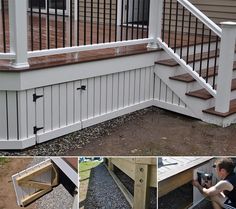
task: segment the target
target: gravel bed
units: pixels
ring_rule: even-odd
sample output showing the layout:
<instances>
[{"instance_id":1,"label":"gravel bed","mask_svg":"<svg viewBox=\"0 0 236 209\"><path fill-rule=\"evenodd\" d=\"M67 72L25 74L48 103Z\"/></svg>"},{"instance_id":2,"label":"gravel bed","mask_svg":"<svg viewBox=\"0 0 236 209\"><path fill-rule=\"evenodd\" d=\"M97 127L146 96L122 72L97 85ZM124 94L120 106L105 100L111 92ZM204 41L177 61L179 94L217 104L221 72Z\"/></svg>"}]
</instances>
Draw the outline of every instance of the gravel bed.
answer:
<instances>
[{"instance_id":1,"label":"gravel bed","mask_svg":"<svg viewBox=\"0 0 236 209\"><path fill-rule=\"evenodd\" d=\"M91 177L89 183L87 195L84 208L89 209L131 209L130 205L129 204L126 200L124 196L115 183L107 170L104 165L100 165L95 168L91 170Z\"/></svg>"},{"instance_id":2,"label":"gravel bed","mask_svg":"<svg viewBox=\"0 0 236 209\"><path fill-rule=\"evenodd\" d=\"M62 184L61 184L56 187L53 188L53 190L42 197L35 201L36 209L71 209L73 204L74 199L64 187ZM39 163L47 159L48 158L36 158L38 157L32 159L32 162L26 167L30 167Z\"/></svg>"},{"instance_id":3,"label":"gravel bed","mask_svg":"<svg viewBox=\"0 0 236 209\"><path fill-rule=\"evenodd\" d=\"M62 156L67 155L70 150L81 148L86 144L93 140L95 140L102 137L102 136L109 135L118 127L128 121L135 120L141 116L153 111L160 111L159 109L152 107L143 109L108 121L83 129L61 137L57 138L45 143L39 144L30 148L26 149L22 151L0 151L0 156Z\"/></svg>"},{"instance_id":4,"label":"gravel bed","mask_svg":"<svg viewBox=\"0 0 236 209\"><path fill-rule=\"evenodd\" d=\"M158 205L159 209L180 209L185 208L191 203L192 203L193 196L192 185L191 183L187 184L186 184L181 187L176 189L161 197L158 201Z\"/></svg>"}]
</instances>

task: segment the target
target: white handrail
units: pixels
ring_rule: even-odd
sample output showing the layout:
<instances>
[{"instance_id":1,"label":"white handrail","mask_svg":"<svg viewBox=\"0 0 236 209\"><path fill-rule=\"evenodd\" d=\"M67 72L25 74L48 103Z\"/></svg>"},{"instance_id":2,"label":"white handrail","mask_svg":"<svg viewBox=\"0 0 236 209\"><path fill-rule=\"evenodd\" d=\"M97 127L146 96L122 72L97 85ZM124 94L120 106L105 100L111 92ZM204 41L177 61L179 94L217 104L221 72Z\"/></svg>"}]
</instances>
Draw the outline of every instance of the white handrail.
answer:
<instances>
[{"instance_id":1,"label":"white handrail","mask_svg":"<svg viewBox=\"0 0 236 209\"><path fill-rule=\"evenodd\" d=\"M85 51L101 49L113 48L127 46L139 44L146 44L154 41L154 39L152 38L143 38L145 39L140 39L125 41L121 41L105 43L96 44L88 45L75 46L71 47L59 48L49 49L33 51L28 51L28 58L45 56L61 54L70 53L80 52Z\"/></svg>"},{"instance_id":2,"label":"white handrail","mask_svg":"<svg viewBox=\"0 0 236 209\"><path fill-rule=\"evenodd\" d=\"M214 90L210 84L206 82L204 78L203 78L195 71L193 71L192 67L189 65L178 55L170 48L169 49L168 45L159 38L157 38L157 41L158 43L171 57L173 59L189 74L205 89L215 98L216 96L216 90Z\"/></svg>"},{"instance_id":3,"label":"white handrail","mask_svg":"<svg viewBox=\"0 0 236 209\"><path fill-rule=\"evenodd\" d=\"M207 26L217 35L220 37L222 36L222 29L215 23L210 19L203 13L198 9L191 3L187 0L176 0L183 6L196 17L200 20Z\"/></svg>"}]
</instances>

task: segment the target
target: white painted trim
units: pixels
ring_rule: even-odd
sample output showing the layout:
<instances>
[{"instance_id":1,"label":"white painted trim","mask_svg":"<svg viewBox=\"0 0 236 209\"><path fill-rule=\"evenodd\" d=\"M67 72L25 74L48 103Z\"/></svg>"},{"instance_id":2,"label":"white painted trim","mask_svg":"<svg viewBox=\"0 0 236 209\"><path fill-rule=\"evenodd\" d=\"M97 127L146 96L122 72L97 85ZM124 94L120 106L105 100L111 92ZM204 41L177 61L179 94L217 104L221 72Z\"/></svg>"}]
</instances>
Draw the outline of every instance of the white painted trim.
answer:
<instances>
[{"instance_id":1,"label":"white painted trim","mask_svg":"<svg viewBox=\"0 0 236 209\"><path fill-rule=\"evenodd\" d=\"M193 71L192 67L186 63L183 59L179 58L181 57L175 53L172 49L168 47L168 45L159 38L157 38L158 43L171 57L172 58L189 74L205 89L214 97L216 97L216 90L214 90L210 84L206 83L205 79L204 79L201 77L199 75L196 71Z\"/></svg>"},{"instance_id":2,"label":"white painted trim","mask_svg":"<svg viewBox=\"0 0 236 209\"><path fill-rule=\"evenodd\" d=\"M36 138L35 136L27 139L19 140L0 140L0 150L21 150L35 145L36 143Z\"/></svg>"},{"instance_id":3,"label":"white painted trim","mask_svg":"<svg viewBox=\"0 0 236 209\"><path fill-rule=\"evenodd\" d=\"M78 174L66 161L59 157L51 157L50 159L55 163L68 178L73 182L76 187L78 187Z\"/></svg>"},{"instance_id":4,"label":"white painted trim","mask_svg":"<svg viewBox=\"0 0 236 209\"><path fill-rule=\"evenodd\" d=\"M8 2L9 4L9 21L10 41L10 52L15 54L16 56L14 61L12 64L13 67L18 68L29 67L27 55L28 46L27 33L27 0L20 0L22 1L16 0L12 0Z\"/></svg>"},{"instance_id":5,"label":"white painted trim","mask_svg":"<svg viewBox=\"0 0 236 209\"><path fill-rule=\"evenodd\" d=\"M179 106L169 103L165 102L155 99L154 100L154 106L159 107L157 108L162 108L170 111L182 114L188 116L199 119L189 108L186 108Z\"/></svg>"},{"instance_id":6,"label":"white painted trim","mask_svg":"<svg viewBox=\"0 0 236 209\"><path fill-rule=\"evenodd\" d=\"M0 60L2 59L5 60L3 59L14 60L16 58L16 54L14 53L0 53Z\"/></svg>"},{"instance_id":7,"label":"white painted trim","mask_svg":"<svg viewBox=\"0 0 236 209\"><path fill-rule=\"evenodd\" d=\"M163 53L154 52L114 58L103 60L98 60L90 62L81 63L62 66L58 66L39 70L16 72L0 72L0 90L23 90L61 83L67 82L99 76L132 70L146 67L153 66L156 59Z\"/></svg>"},{"instance_id":8,"label":"white painted trim","mask_svg":"<svg viewBox=\"0 0 236 209\"><path fill-rule=\"evenodd\" d=\"M202 22L216 34L220 37L222 36L222 29L215 23L210 19L203 13L192 4L192 3L187 0L176 0L189 11Z\"/></svg>"},{"instance_id":9,"label":"white painted trim","mask_svg":"<svg viewBox=\"0 0 236 209\"><path fill-rule=\"evenodd\" d=\"M82 121L82 128L84 128L100 123L111 119L116 118L123 115L134 112L138 110L153 106L153 100L149 100L149 101L142 102L138 104L133 105L128 107L123 108L113 112L104 114L105 115L100 115L100 116L89 119Z\"/></svg>"},{"instance_id":10,"label":"white painted trim","mask_svg":"<svg viewBox=\"0 0 236 209\"><path fill-rule=\"evenodd\" d=\"M235 51L236 29L236 23L228 22L230 23L224 22L226 23L221 23L222 25L223 32L221 40L220 51L219 61L219 65L217 81L217 93L216 97L215 110L219 112L224 113L228 112L230 108L231 92L231 84L233 72L234 58Z\"/></svg>"},{"instance_id":11,"label":"white painted trim","mask_svg":"<svg viewBox=\"0 0 236 209\"><path fill-rule=\"evenodd\" d=\"M82 127L81 122L77 122L79 123L76 123L72 125L67 126L59 128L55 130L38 135L37 136L37 143L42 143L56 138L70 133L76 131L80 130Z\"/></svg>"},{"instance_id":12,"label":"white painted trim","mask_svg":"<svg viewBox=\"0 0 236 209\"><path fill-rule=\"evenodd\" d=\"M45 50L29 51L28 54L28 58L45 56L61 54L66 53L72 53L86 51L92 50L103 49L119 47L134 45L142 44L146 44L150 42L152 42L155 40L152 38L147 38L143 39L139 39L126 41L121 41L108 43L94 44L90 45L78 46L69 47Z\"/></svg>"}]
</instances>

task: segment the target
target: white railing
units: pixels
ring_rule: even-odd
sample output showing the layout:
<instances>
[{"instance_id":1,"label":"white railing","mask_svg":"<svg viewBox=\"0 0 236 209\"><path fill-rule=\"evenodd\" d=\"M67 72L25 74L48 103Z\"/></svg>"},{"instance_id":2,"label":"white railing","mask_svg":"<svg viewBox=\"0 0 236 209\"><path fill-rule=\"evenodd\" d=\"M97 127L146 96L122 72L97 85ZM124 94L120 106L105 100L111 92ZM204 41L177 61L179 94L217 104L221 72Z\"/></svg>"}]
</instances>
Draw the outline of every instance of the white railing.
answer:
<instances>
[{"instance_id":1,"label":"white railing","mask_svg":"<svg viewBox=\"0 0 236 209\"><path fill-rule=\"evenodd\" d=\"M215 89L215 84L211 85L200 75L187 62L183 58L183 56L178 54L175 49L171 48L171 46L161 39L161 34L157 39L158 44L162 48L177 62L182 66L184 70L188 73L204 88L216 99L215 106L216 111L224 113L229 111L230 104L231 92L232 71L233 67L235 50L236 30L236 23L225 22L221 24L222 29L198 9L191 3L186 0L175 0L182 6L195 17L202 23L217 35L221 39L219 61L218 73L217 80L217 89ZM160 6L157 11L162 14L163 13L163 9L162 5L164 0L158 0ZM158 25L162 25L162 19L158 19ZM216 76L216 69L213 76ZM215 60L215 64L217 63ZM186 50L189 51L189 49Z\"/></svg>"},{"instance_id":2,"label":"white railing","mask_svg":"<svg viewBox=\"0 0 236 209\"><path fill-rule=\"evenodd\" d=\"M12 60L13 67L20 68L29 67L28 59L34 57L46 56L59 54L85 51L99 49L112 48L140 44L147 44L149 47L156 48L158 44L190 74L198 81L200 85L208 91L212 96L216 98L216 111L223 112L227 112L229 108L231 87L232 71L233 66L236 34L236 23L222 23L222 29L211 20L192 4L186 0L175 0L181 5L201 22L214 32L214 33L221 38L218 75L217 90L206 82L203 78L194 71L191 66L178 55L175 50L171 49L161 38L162 26L163 0L150 0L149 17L149 32L147 38L141 38L130 40L124 40L106 43L101 43L86 45L47 49L32 51L28 51L28 24L27 20L28 0L9 0L9 21L10 43L10 53L0 53L0 59L7 59ZM122 24L120 13L122 9L120 7L123 0L118 0L117 18L117 25ZM77 9L75 13L78 14Z\"/></svg>"}]
</instances>

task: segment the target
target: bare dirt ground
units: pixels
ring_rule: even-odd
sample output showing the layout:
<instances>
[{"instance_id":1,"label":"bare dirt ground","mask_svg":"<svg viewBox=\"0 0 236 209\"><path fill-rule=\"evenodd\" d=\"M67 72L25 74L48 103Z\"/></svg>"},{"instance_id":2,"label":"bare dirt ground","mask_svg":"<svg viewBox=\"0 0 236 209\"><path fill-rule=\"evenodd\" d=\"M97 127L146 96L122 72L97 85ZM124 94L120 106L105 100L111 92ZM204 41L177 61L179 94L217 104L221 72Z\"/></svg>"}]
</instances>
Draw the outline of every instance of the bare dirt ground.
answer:
<instances>
[{"instance_id":1,"label":"bare dirt ground","mask_svg":"<svg viewBox=\"0 0 236 209\"><path fill-rule=\"evenodd\" d=\"M2 165L0 165L0 209L20 209L21 207L17 205L16 197L15 194L11 177L14 174L21 171L26 168L28 164L32 161L32 158L14 158L10 159L7 159L7 162ZM31 203L28 207L24 207L27 209L35 209L35 203Z\"/></svg>"},{"instance_id":2,"label":"bare dirt ground","mask_svg":"<svg viewBox=\"0 0 236 209\"><path fill-rule=\"evenodd\" d=\"M218 156L227 155L236 155L236 125L231 125L230 127L224 128L202 122L198 120L178 114L167 111L157 108L149 108L142 114L140 114L130 120L126 121L102 137L95 140L91 140L80 148L69 152L73 155L90 156L88 155L118 156L137 155L148 156L189 155Z\"/></svg>"},{"instance_id":3,"label":"bare dirt ground","mask_svg":"<svg viewBox=\"0 0 236 209\"><path fill-rule=\"evenodd\" d=\"M9 155L16 156L20 155L55 156L55 155L62 156L114 156L167 156L171 155L186 156L194 156L198 155L205 156L236 156L236 125L231 125L230 127L224 128L202 122L193 118L188 117L168 111L152 107L122 116L84 129L35 146L21 151L1 151L0 155Z\"/></svg>"}]
</instances>

